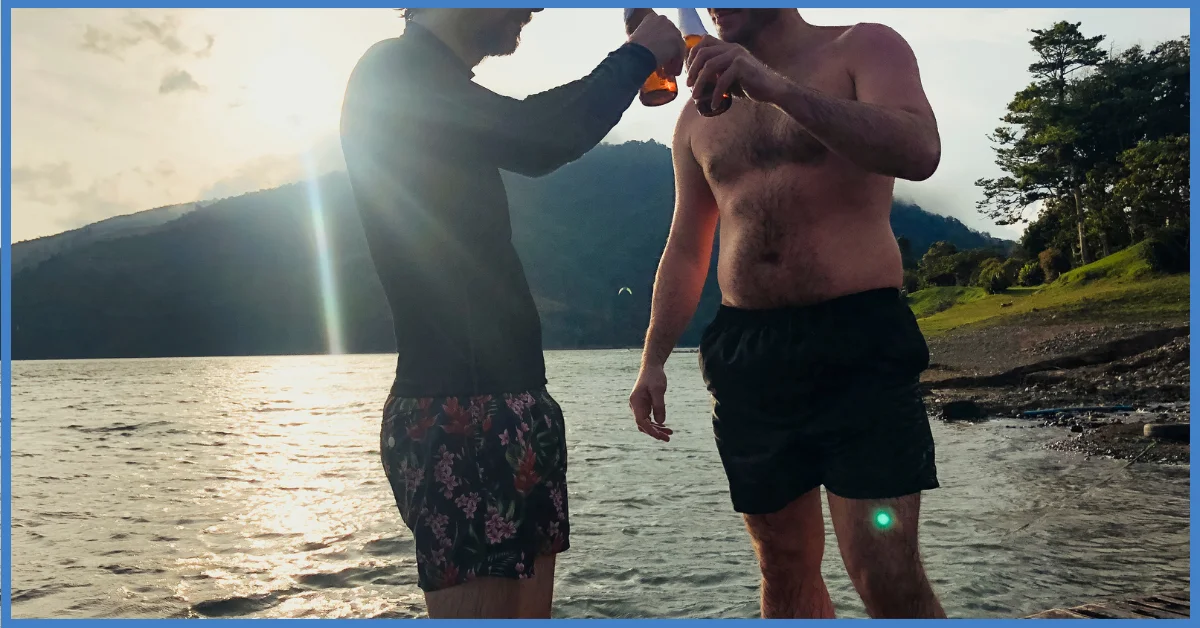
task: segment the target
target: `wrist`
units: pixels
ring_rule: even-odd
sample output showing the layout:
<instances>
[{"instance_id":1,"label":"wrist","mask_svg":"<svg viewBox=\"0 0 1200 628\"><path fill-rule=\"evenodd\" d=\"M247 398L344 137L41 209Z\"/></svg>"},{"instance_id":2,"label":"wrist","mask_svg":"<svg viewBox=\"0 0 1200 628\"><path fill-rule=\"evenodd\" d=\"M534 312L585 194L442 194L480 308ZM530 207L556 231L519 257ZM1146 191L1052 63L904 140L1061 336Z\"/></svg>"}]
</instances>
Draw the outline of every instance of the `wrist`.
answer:
<instances>
[{"instance_id":1,"label":"wrist","mask_svg":"<svg viewBox=\"0 0 1200 628\"><path fill-rule=\"evenodd\" d=\"M660 370L665 367L666 357L660 358L647 353L642 355L641 366L640 365L641 370L653 369Z\"/></svg>"},{"instance_id":2,"label":"wrist","mask_svg":"<svg viewBox=\"0 0 1200 628\"><path fill-rule=\"evenodd\" d=\"M787 102L795 99L796 96L801 95L799 91L799 86L789 80L785 77L775 72L771 71L764 87L765 96L764 100L771 104L782 107Z\"/></svg>"},{"instance_id":3,"label":"wrist","mask_svg":"<svg viewBox=\"0 0 1200 628\"><path fill-rule=\"evenodd\" d=\"M621 47L628 49L637 60L639 65L638 71L646 70L643 80L655 71L659 65L655 54L647 46L635 41L629 41Z\"/></svg>"}]
</instances>

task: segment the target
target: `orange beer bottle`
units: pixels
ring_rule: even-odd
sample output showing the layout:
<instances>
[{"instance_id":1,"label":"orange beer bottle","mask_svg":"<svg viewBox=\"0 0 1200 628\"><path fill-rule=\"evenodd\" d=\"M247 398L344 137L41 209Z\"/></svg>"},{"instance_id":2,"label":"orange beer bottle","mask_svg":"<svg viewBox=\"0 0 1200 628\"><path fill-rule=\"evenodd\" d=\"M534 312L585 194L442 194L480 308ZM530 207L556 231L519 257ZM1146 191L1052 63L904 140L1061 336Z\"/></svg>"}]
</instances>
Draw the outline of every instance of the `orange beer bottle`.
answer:
<instances>
[{"instance_id":1,"label":"orange beer bottle","mask_svg":"<svg viewBox=\"0 0 1200 628\"><path fill-rule=\"evenodd\" d=\"M639 99L642 104L649 107L664 105L674 100L678 92L678 86L675 79L667 75L660 67L645 81L639 92ZM631 35L645 18L653 13L653 9L638 9L626 8L624 15L625 26L627 35Z\"/></svg>"},{"instance_id":2,"label":"orange beer bottle","mask_svg":"<svg viewBox=\"0 0 1200 628\"><path fill-rule=\"evenodd\" d=\"M708 34L695 8L687 9L678 9L678 27L683 35L688 50L698 44ZM724 94L721 100L715 108L712 105L712 91L715 87L711 84L694 86L693 90L700 90L695 100L695 106L700 114L707 117L717 116L729 109L732 103L732 98L730 94Z\"/></svg>"}]
</instances>

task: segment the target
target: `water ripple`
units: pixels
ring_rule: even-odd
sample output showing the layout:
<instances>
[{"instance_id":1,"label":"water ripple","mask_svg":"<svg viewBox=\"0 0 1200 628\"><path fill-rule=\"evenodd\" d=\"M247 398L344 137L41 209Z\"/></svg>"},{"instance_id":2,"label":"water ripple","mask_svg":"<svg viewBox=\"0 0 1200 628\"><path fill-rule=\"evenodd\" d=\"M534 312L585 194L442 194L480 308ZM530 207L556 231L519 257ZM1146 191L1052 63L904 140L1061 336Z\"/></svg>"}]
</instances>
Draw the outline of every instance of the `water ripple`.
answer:
<instances>
[{"instance_id":1,"label":"water ripple","mask_svg":"<svg viewBox=\"0 0 1200 628\"><path fill-rule=\"evenodd\" d=\"M355 617L408 618L424 614L411 535L403 528L378 462L378 416L395 364L390 356L296 357L14 363L13 406L23 418L13 422L12 614L17 617ZM1178 588L1189 583L1189 470L1088 460L1040 449L1059 434L1051 430L1010 430L998 422L973 426L934 425L943 488L928 494L922 504L922 553L932 581L952 617L1012 617L1064 604ZM548 352L551 390L567 412L573 548L558 561L555 615L567 618L758 617L758 568L740 517L732 511L708 416L711 407L693 359L670 364L673 441L666 447L636 432L624 398L636 372L637 352ZM864 617L862 606L846 576L828 520L823 572L840 616ZM1103 486L1083 495L1100 478L1111 477Z\"/></svg>"}]
</instances>

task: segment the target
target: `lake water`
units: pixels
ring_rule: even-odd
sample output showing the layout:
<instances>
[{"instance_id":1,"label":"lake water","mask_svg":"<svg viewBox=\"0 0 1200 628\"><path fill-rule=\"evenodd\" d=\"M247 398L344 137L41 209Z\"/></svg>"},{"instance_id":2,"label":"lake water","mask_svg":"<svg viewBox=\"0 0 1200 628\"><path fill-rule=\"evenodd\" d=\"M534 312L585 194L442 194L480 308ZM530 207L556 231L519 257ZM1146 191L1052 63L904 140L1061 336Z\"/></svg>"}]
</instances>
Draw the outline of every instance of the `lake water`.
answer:
<instances>
[{"instance_id":1,"label":"lake water","mask_svg":"<svg viewBox=\"0 0 1200 628\"><path fill-rule=\"evenodd\" d=\"M13 616L18 617L402 617L423 615L410 536L398 517L377 456L379 419L394 362L390 355L15 363L13 367ZM927 494L922 507L922 544L929 575L951 617L1013 617L1064 604L1185 587L1189 580L1189 469L1077 458L1040 448L1062 433L1051 429L1014 429L1018 422L993 422L977 425L934 424L942 488ZM669 363L668 415L676 437L665 445L636 432L625 399L635 377L638 354L631 351L548 352L550 390L566 410L573 548L559 559L555 613L559 617L756 617L758 612L758 571L740 517L731 509L694 354L678 354ZM824 572L840 616L863 617L862 606L846 578L829 524Z\"/></svg>"}]
</instances>

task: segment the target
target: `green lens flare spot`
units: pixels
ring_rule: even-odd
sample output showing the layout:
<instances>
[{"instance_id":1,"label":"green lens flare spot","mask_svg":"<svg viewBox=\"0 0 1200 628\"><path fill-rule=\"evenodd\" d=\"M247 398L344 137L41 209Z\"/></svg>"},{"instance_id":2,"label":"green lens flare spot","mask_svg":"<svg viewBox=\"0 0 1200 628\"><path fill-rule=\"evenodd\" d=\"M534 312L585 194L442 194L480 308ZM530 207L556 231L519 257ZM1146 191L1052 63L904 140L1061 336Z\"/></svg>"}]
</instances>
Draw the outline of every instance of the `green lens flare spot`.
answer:
<instances>
[{"instance_id":1,"label":"green lens flare spot","mask_svg":"<svg viewBox=\"0 0 1200 628\"><path fill-rule=\"evenodd\" d=\"M876 527L881 530L887 530L893 525L893 517L891 513L886 510L877 510L873 516L873 521Z\"/></svg>"}]
</instances>

